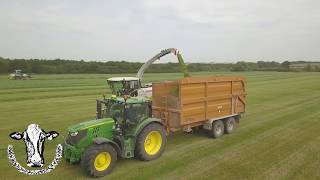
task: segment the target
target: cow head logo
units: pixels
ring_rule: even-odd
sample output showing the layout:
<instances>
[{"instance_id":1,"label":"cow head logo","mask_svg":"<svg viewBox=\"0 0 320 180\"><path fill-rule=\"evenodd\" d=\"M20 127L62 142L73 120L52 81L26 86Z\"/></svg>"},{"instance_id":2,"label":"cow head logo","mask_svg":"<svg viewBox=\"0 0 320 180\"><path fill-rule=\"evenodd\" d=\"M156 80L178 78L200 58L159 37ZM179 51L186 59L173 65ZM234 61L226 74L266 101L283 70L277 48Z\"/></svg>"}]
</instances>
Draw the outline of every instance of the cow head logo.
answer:
<instances>
[{"instance_id":1,"label":"cow head logo","mask_svg":"<svg viewBox=\"0 0 320 180\"><path fill-rule=\"evenodd\" d=\"M10 134L10 138L17 140L23 140L26 146L27 158L27 166L32 167L42 167L44 163L43 153L44 149L44 145L45 139L51 140L59 135L56 131L52 131L48 132L48 133L43 130L36 124L30 124L24 132L14 132Z\"/></svg>"},{"instance_id":2,"label":"cow head logo","mask_svg":"<svg viewBox=\"0 0 320 180\"><path fill-rule=\"evenodd\" d=\"M44 144L46 139L51 140L59 136L59 133L55 131L51 131L47 132L40 128L39 124L30 124L25 131L21 132L14 132L9 135L12 139L17 140L23 140L26 146L26 150L27 158L26 157L27 166L32 167L43 167L44 163L44 159L43 155L44 149ZM13 166L17 168L20 172L31 175L36 174L42 174L51 171L58 163L62 156L62 145L58 144L55 157L53 161L46 169L40 170L28 170L22 167L17 161L14 154L12 145L8 145L8 156L9 160Z\"/></svg>"}]
</instances>

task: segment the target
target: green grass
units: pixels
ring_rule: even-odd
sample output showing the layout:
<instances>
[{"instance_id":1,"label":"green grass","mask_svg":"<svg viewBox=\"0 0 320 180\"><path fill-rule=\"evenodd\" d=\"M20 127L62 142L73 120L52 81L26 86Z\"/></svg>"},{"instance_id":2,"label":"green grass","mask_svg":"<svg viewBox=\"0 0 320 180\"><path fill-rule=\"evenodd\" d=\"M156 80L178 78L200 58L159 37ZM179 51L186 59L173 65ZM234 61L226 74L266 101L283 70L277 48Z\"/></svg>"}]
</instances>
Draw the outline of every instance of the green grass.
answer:
<instances>
[{"instance_id":1,"label":"green grass","mask_svg":"<svg viewBox=\"0 0 320 180\"><path fill-rule=\"evenodd\" d=\"M247 112L243 117L237 130L234 134L226 135L219 139L211 139L202 134L191 134L177 133L169 136L166 149L162 157L156 160L148 162L143 162L133 159L121 159L112 173L104 178L115 179L320 179L320 82L320 73L292 73L270 72L247 72L245 73L192 73L196 76L215 75L242 75L246 77L247 83ZM26 81L7 80L7 76L0 76L0 179L84 179L89 177L84 176L79 166L67 164L63 159L54 171L46 175L34 176L26 176L17 172L14 168L9 165L6 155L6 148L8 144L13 144L18 161L25 167L25 147L23 142L11 140L8 135L14 131L23 131L29 123L39 123L44 130L57 130L61 135L52 142L46 141L45 157L46 165L52 160L56 144L62 142L65 135L67 127L73 124L95 118L95 99L110 93L106 86L106 78L120 75L35 75L34 79ZM145 82L180 79L181 73L168 73L166 74L145 74Z\"/></svg>"}]
</instances>

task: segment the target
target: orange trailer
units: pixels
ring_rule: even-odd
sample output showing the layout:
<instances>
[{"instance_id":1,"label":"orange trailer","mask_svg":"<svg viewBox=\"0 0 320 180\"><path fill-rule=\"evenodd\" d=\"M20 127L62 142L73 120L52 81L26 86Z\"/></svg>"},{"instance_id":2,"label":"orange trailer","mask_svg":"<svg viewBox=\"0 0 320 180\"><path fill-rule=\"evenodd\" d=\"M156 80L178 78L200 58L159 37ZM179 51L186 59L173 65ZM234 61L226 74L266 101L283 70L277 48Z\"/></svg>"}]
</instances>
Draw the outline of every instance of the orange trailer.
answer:
<instances>
[{"instance_id":1,"label":"orange trailer","mask_svg":"<svg viewBox=\"0 0 320 180\"><path fill-rule=\"evenodd\" d=\"M187 77L177 81L153 83L152 88L152 113L153 117L159 118L166 127L167 133L179 130L190 132L195 127L201 127L211 131L213 137L217 137L225 133L231 133L234 129L235 124L239 122L241 113L245 113L245 107L246 103L245 99L246 95L244 77ZM216 130L222 131L217 134Z\"/></svg>"}]
</instances>

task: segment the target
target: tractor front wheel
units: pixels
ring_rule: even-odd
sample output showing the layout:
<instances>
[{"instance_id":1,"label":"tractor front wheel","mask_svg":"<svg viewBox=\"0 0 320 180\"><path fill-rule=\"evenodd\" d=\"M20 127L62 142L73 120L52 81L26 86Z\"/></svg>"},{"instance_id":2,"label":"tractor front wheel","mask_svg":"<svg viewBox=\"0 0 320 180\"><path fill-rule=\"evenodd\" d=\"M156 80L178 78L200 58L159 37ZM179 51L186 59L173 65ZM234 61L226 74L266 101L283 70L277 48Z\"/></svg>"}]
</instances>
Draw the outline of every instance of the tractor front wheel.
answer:
<instances>
[{"instance_id":1,"label":"tractor front wheel","mask_svg":"<svg viewBox=\"0 0 320 180\"><path fill-rule=\"evenodd\" d=\"M164 150L167 141L165 131L162 125L161 125L157 123L152 123L145 127L140 133L137 139L136 143L136 147L135 154L138 159L146 161L152 160L157 158L161 156Z\"/></svg>"},{"instance_id":2,"label":"tractor front wheel","mask_svg":"<svg viewBox=\"0 0 320 180\"><path fill-rule=\"evenodd\" d=\"M117 159L117 154L114 148L109 144L103 144L99 145L92 145L86 150L81 159L81 165L83 169L84 169L86 173L94 177L101 177L106 175L110 173L114 167L116 163Z\"/></svg>"}]
</instances>

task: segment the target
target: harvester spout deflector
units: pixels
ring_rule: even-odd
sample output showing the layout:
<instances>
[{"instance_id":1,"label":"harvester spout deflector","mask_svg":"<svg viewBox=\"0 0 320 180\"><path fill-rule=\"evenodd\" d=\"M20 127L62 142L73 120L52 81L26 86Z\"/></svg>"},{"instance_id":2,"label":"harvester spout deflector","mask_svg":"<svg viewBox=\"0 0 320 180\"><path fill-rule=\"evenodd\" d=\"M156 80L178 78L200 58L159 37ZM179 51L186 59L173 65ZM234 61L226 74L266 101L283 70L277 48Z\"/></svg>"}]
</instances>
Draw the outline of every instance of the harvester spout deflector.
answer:
<instances>
[{"instance_id":1,"label":"harvester spout deflector","mask_svg":"<svg viewBox=\"0 0 320 180\"><path fill-rule=\"evenodd\" d=\"M190 75L188 71L187 64L186 65L183 59L181 54L179 53L178 52L177 56L180 66L182 73L183 71L184 77L189 77Z\"/></svg>"}]
</instances>

